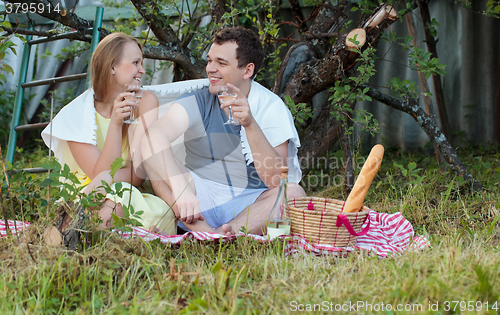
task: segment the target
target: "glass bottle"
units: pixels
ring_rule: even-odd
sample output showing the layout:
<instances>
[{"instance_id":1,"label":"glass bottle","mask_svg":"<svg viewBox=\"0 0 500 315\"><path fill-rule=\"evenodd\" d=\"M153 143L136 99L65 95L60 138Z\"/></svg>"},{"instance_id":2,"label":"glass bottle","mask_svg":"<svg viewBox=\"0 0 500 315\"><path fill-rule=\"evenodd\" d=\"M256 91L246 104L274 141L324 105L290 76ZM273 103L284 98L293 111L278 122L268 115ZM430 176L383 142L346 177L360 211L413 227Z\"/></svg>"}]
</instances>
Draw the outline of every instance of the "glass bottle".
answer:
<instances>
[{"instance_id":1,"label":"glass bottle","mask_svg":"<svg viewBox=\"0 0 500 315\"><path fill-rule=\"evenodd\" d=\"M284 166L280 168L281 174L279 186L278 191L278 195L276 201L273 206L267 219L267 236L271 239L277 236L282 235L290 235L290 227L291 221L288 215L287 190L287 183L288 167Z\"/></svg>"}]
</instances>

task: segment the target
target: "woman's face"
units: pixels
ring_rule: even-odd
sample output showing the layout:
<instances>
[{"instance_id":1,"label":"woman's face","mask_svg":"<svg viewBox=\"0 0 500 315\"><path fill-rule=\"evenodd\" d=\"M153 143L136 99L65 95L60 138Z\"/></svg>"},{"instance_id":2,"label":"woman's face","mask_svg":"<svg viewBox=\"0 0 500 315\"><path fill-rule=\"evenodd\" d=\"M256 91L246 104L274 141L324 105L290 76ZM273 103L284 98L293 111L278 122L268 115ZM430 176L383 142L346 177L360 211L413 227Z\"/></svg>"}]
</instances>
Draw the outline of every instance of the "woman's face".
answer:
<instances>
[{"instance_id":1,"label":"woman's face","mask_svg":"<svg viewBox=\"0 0 500 315\"><path fill-rule=\"evenodd\" d=\"M145 71L142 65L142 53L140 49L136 43L130 42L124 43L121 59L117 64L113 66L112 71L117 88L121 88L123 90L125 84L133 84L140 85L141 78Z\"/></svg>"}]
</instances>

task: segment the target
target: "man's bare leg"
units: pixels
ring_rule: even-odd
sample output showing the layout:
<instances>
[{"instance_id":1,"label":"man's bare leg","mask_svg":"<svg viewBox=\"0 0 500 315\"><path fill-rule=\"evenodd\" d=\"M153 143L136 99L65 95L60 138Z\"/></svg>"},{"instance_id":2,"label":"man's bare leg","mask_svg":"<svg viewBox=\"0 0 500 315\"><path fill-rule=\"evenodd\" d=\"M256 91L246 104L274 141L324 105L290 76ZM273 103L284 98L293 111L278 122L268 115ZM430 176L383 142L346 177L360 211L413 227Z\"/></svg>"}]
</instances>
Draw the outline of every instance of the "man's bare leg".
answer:
<instances>
[{"instance_id":1,"label":"man's bare leg","mask_svg":"<svg viewBox=\"0 0 500 315\"><path fill-rule=\"evenodd\" d=\"M156 196L160 197L162 199L175 210L177 210L175 204L175 198L171 188L171 184L167 176L160 177L158 174L160 172L164 172L162 168L157 168L156 165L145 163L144 165L150 181ZM183 175L189 183L190 187L196 192L196 188L191 176L188 170L178 161L177 162L180 168L184 169ZM156 174L152 176L148 174Z\"/></svg>"},{"instance_id":2,"label":"man's bare leg","mask_svg":"<svg viewBox=\"0 0 500 315\"><path fill-rule=\"evenodd\" d=\"M247 231L252 234L261 235L266 232L266 228L265 223L270 211L276 200L278 192L278 187L264 192L257 198L256 202L243 211L234 219L218 228L213 228L205 221L198 221L193 224L183 224L192 231L207 232L212 232L224 235L232 235L239 231L242 227L246 227ZM293 183L289 183L287 188L288 198L301 197L306 196L305 192L300 185Z\"/></svg>"},{"instance_id":3,"label":"man's bare leg","mask_svg":"<svg viewBox=\"0 0 500 315\"><path fill-rule=\"evenodd\" d=\"M266 220L276 200L278 192L278 187L264 192L257 198L256 202L243 211L234 219L221 227L222 233L228 235L237 233L243 226L250 234L263 235L266 231ZM300 185L293 183L289 183L287 189L287 198L294 198L303 197L307 194Z\"/></svg>"},{"instance_id":4,"label":"man's bare leg","mask_svg":"<svg viewBox=\"0 0 500 315\"><path fill-rule=\"evenodd\" d=\"M165 169L162 165L157 156L155 159L149 159L145 161L144 165L147 173L150 177L150 181L156 196L157 196L164 200L167 204L171 206L175 214L179 219L179 213L175 203L175 197L172 191L171 185L165 172ZM195 231L212 232L216 232L205 220L199 220L192 224L183 223L191 230ZM196 188L190 173L181 162L176 159L179 169L181 169L183 174L196 195ZM221 228L219 232L223 232Z\"/></svg>"}]
</instances>

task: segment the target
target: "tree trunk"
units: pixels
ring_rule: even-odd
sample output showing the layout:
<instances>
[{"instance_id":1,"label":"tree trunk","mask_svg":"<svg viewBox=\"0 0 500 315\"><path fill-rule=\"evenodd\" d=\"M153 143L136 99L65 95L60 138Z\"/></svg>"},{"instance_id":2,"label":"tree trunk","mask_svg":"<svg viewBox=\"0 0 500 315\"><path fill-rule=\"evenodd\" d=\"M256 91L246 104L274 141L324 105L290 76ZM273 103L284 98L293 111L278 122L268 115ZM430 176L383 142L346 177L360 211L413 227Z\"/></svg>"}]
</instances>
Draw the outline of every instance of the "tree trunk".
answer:
<instances>
[{"instance_id":1,"label":"tree trunk","mask_svg":"<svg viewBox=\"0 0 500 315\"><path fill-rule=\"evenodd\" d=\"M210 9L210 13L215 23L220 23L222 17L226 12L230 12L228 7L226 5L226 1L222 0L209 0Z\"/></svg>"},{"instance_id":2,"label":"tree trunk","mask_svg":"<svg viewBox=\"0 0 500 315\"><path fill-rule=\"evenodd\" d=\"M349 136L346 132L346 128L348 124L349 117L346 114L345 116L347 120L344 125L340 123L341 137L342 149L343 149L345 165L345 175L344 192L347 199L354 185L354 172L352 155L350 141Z\"/></svg>"},{"instance_id":3,"label":"tree trunk","mask_svg":"<svg viewBox=\"0 0 500 315\"><path fill-rule=\"evenodd\" d=\"M309 102L316 93L325 90L334 85L346 69L353 68L356 62L357 54L347 49L346 44L347 33L338 39L324 58L305 63L287 84L283 94L279 93L279 86L274 85L274 92L283 97L288 94L295 103ZM308 168L314 164L310 162L327 152L339 139L339 123L334 121L330 113L330 104L326 104L301 135L301 141L302 145L299 149L299 154L306 163L303 174L308 174ZM395 21L395 14L390 6L382 6L371 16L364 21L359 22L361 26L366 26L370 30L364 32L367 43L373 44L384 30ZM330 30L334 29L334 25L342 25L342 19L333 20L331 11L327 13L326 7L322 7L321 12L313 23L315 30L322 32L326 29ZM318 19L322 19L326 23L321 23ZM374 16L379 17L374 20Z\"/></svg>"},{"instance_id":4,"label":"tree trunk","mask_svg":"<svg viewBox=\"0 0 500 315\"><path fill-rule=\"evenodd\" d=\"M496 143L500 143L500 37L499 40L498 44L499 52L498 58L497 73L497 89L496 108L495 119L494 138L496 142Z\"/></svg>"},{"instance_id":5,"label":"tree trunk","mask_svg":"<svg viewBox=\"0 0 500 315\"><path fill-rule=\"evenodd\" d=\"M434 121L435 116L431 97L427 95L430 92L427 80L425 76L417 66L417 70L420 84L426 111L430 118ZM409 34L412 38L412 43L415 49L419 49L420 47L416 30L415 24L412 13L410 13L405 15L407 23ZM436 145L434 145L434 149L436 158L439 164L443 162L440 156L439 151Z\"/></svg>"},{"instance_id":6,"label":"tree trunk","mask_svg":"<svg viewBox=\"0 0 500 315\"><path fill-rule=\"evenodd\" d=\"M301 135L301 146L298 150L298 156L300 156L301 167L303 170L303 176L306 176L311 168L314 167L316 158L327 153L334 143L338 141L339 135L339 122L333 119L333 118L328 107L324 107L319 113L313 121L305 130Z\"/></svg>"},{"instance_id":7,"label":"tree trunk","mask_svg":"<svg viewBox=\"0 0 500 315\"><path fill-rule=\"evenodd\" d=\"M305 102L309 102L316 93L326 89L334 85L334 84L343 73L342 72L353 67L356 62L357 54L352 54L352 52L346 48L346 35L342 35L335 43L326 54L324 58L306 63L301 67L297 73L289 82L282 96L289 95L295 103ZM378 24L371 23L362 23L370 28L366 29L366 42L372 44L379 38L381 33L391 24L395 21L394 16L387 14L381 19L376 21ZM377 16L380 11L386 11L386 6L383 6L373 14Z\"/></svg>"},{"instance_id":8,"label":"tree trunk","mask_svg":"<svg viewBox=\"0 0 500 315\"><path fill-rule=\"evenodd\" d=\"M440 121L441 128L444 134L452 145L451 130L447 114L444 95L441 78L439 74L433 74L432 76L436 105ZM431 54L431 58L438 58L436 44L437 42L432 34L431 34L429 25L431 22L430 14L428 4L428 0L418 0L422 21L424 25L425 41L427 45L427 49Z\"/></svg>"},{"instance_id":9,"label":"tree trunk","mask_svg":"<svg viewBox=\"0 0 500 315\"><path fill-rule=\"evenodd\" d=\"M298 0L288 0L292 14L294 17L294 22L297 26L300 35L301 34L305 32L306 32L308 28L305 22L305 19L303 14L302 9Z\"/></svg>"}]
</instances>

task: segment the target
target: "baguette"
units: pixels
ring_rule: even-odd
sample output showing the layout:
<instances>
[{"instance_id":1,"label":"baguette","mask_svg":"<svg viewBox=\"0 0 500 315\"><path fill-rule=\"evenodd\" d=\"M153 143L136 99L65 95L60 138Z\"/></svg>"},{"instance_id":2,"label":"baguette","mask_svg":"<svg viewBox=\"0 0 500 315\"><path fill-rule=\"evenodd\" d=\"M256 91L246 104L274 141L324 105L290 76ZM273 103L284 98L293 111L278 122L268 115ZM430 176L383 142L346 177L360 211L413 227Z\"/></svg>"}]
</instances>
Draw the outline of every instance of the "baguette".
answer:
<instances>
[{"instance_id":1,"label":"baguette","mask_svg":"<svg viewBox=\"0 0 500 315\"><path fill-rule=\"evenodd\" d=\"M351 191L345 203L343 211L346 212L356 212L360 211L369 188L381 164L383 157L384 151L384 147L379 144L373 147Z\"/></svg>"}]
</instances>

